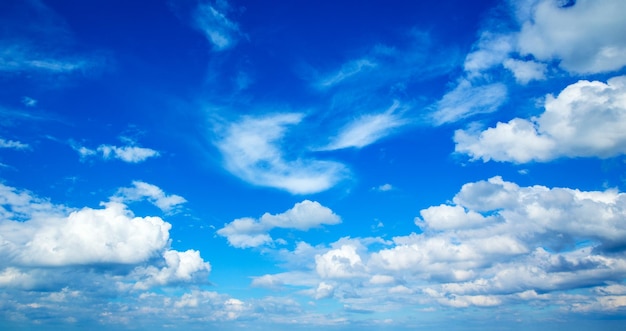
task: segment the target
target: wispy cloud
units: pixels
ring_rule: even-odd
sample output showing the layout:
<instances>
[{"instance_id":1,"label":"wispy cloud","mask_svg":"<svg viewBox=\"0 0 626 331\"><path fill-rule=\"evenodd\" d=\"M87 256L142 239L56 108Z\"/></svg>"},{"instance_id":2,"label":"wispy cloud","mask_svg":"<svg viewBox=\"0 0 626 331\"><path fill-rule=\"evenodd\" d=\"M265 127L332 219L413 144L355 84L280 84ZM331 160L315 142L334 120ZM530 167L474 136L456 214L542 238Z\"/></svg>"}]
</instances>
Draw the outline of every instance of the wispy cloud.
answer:
<instances>
[{"instance_id":1,"label":"wispy cloud","mask_svg":"<svg viewBox=\"0 0 626 331\"><path fill-rule=\"evenodd\" d=\"M377 64L368 59L361 59L349 62L343 65L339 71L325 78L322 78L318 83L320 88L330 88L353 76L357 75L361 72L370 69L375 68Z\"/></svg>"},{"instance_id":2,"label":"wispy cloud","mask_svg":"<svg viewBox=\"0 0 626 331\"><path fill-rule=\"evenodd\" d=\"M341 222L340 218L328 208L315 201L306 200L297 203L290 209L282 213L274 215L266 213L258 219L246 218L237 219L227 224L216 232L220 235L226 237L230 245L240 248L255 247L267 244L272 243L273 239L269 236L269 231L274 228L291 229L305 231L323 225L333 225Z\"/></svg>"},{"instance_id":3,"label":"wispy cloud","mask_svg":"<svg viewBox=\"0 0 626 331\"><path fill-rule=\"evenodd\" d=\"M623 96L626 92L626 75L609 79L607 83L596 81L580 81L567 87L556 97L548 95L545 102L545 110L540 116L529 119L515 118L506 123L499 122L495 127L484 130L456 130L454 138L456 144L455 151L467 154L474 160L478 159L522 163L533 161L545 162L560 157L610 157L626 153L626 133L623 129L626 125L626 107L623 101Z\"/></svg>"},{"instance_id":4,"label":"wispy cloud","mask_svg":"<svg viewBox=\"0 0 626 331\"><path fill-rule=\"evenodd\" d=\"M229 4L225 1L218 1L214 3L202 3L198 5L194 17L196 27L201 30L216 51L222 51L234 46L242 35L237 24L229 19L226 15L230 10Z\"/></svg>"},{"instance_id":5,"label":"wispy cloud","mask_svg":"<svg viewBox=\"0 0 626 331\"><path fill-rule=\"evenodd\" d=\"M6 140L2 138L0 138L0 148L14 149L18 150L22 150L30 148L30 146L29 145L18 141L12 140Z\"/></svg>"},{"instance_id":6,"label":"wispy cloud","mask_svg":"<svg viewBox=\"0 0 626 331\"><path fill-rule=\"evenodd\" d=\"M339 163L308 158L297 158L288 160L281 149L280 143L284 137L288 126L292 126L301 122L303 115L294 113L278 114L257 117L246 117L238 122L228 124L223 133L215 143L222 154L224 159L224 167L235 175L248 182L257 185L278 188L296 194L316 193L330 188L343 178L346 170L344 166Z\"/></svg>"},{"instance_id":7,"label":"wispy cloud","mask_svg":"<svg viewBox=\"0 0 626 331\"><path fill-rule=\"evenodd\" d=\"M472 116L477 114L494 112L507 100L507 89L505 85L501 83L494 83L476 86L469 80L462 79L454 89L446 94L441 100L436 103L436 111L432 114L433 124L438 125L455 122Z\"/></svg>"},{"instance_id":8,"label":"wispy cloud","mask_svg":"<svg viewBox=\"0 0 626 331\"><path fill-rule=\"evenodd\" d=\"M362 148L375 142L391 134L394 130L404 125L408 122L400 116L399 111L401 109L399 101L394 101L393 105L383 113L377 114L369 114L361 116L341 129L339 134L333 138L331 142L327 145L317 150L335 150L347 148Z\"/></svg>"}]
</instances>

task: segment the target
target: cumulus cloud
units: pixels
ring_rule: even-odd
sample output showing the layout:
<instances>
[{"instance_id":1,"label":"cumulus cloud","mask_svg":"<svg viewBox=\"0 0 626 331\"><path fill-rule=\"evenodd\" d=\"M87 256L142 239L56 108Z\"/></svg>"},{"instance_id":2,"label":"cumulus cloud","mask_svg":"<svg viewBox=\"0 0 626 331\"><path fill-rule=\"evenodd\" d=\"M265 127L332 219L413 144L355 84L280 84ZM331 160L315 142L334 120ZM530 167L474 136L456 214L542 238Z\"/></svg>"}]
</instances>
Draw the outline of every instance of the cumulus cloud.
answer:
<instances>
[{"instance_id":1,"label":"cumulus cloud","mask_svg":"<svg viewBox=\"0 0 626 331\"><path fill-rule=\"evenodd\" d=\"M394 237L389 242L378 238L344 238L327 246L312 246L302 243L292 253L294 262L285 262L293 271L256 278L254 282L284 289L293 286L304 288L300 293L319 299L332 297L354 310L387 311L401 301L405 308L407 303L426 309L452 307L494 307L528 303L580 311L615 311L621 307L626 291L621 284L626 267L624 256L626 225L622 221L626 216L626 195L615 190L597 191L584 191L568 188L551 188L539 185L523 187L497 176L489 179L465 184L448 203L423 209L415 221L421 232Z\"/></svg>"},{"instance_id":2,"label":"cumulus cloud","mask_svg":"<svg viewBox=\"0 0 626 331\"><path fill-rule=\"evenodd\" d=\"M104 144L99 146L94 150L86 147L73 144L73 148L77 151L82 159L97 155L99 154L104 160L113 159L117 159L129 163L140 163L152 157L157 157L161 154L157 151L152 149L135 146L124 146L120 147L112 145L108 145Z\"/></svg>"},{"instance_id":3,"label":"cumulus cloud","mask_svg":"<svg viewBox=\"0 0 626 331\"><path fill-rule=\"evenodd\" d=\"M291 113L287 114L278 114L259 117L247 117L240 121L229 125L222 136L216 143L224 158L224 167L235 175L252 184L277 188L296 194L314 193L326 190L336 184L343 176L347 169L341 164L336 162L298 158L291 160L286 160L279 144L285 133L287 126L298 124L302 120L303 114Z\"/></svg>"},{"instance_id":4,"label":"cumulus cloud","mask_svg":"<svg viewBox=\"0 0 626 331\"><path fill-rule=\"evenodd\" d=\"M432 114L432 118L435 125L440 125L455 122L477 114L494 112L507 100L507 89L505 85L501 83L493 83L485 85L477 85L466 79L462 79L456 87L451 91L445 94L441 100L436 103L436 111Z\"/></svg>"},{"instance_id":5,"label":"cumulus cloud","mask_svg":"<svg viewBox=\"0 0 626 331\"><path fill-rule=\"evenodd\" d=\"M199 252L192 250L180 252L168 248L171 240L169 233L172 225L157 216L136 217L126 205L118 201L102 202L100 208L85 207L76 209L50 203L47 199L38 198L29 192L0 184L0 253L4 257L0 265L0 287L21 289L74 287L93 292L92 284L97 283L108 288L101 289L109 291L116 287L147 289L154 286L165 286L182 282L203 282L210 269L210 265L200 258Z\"/></svg>"},{"instance_id":6,"label":"cumulus cloud","mask_svg":"<svg viewBox=\"0 0 626 331\"><path fill-rule=\"evenodd\" d=\"M454 140L456 144L455 151L467 154L474 160L478 159L522 163L533 161L545 162L560 157L597 157L606 158L626 153L626 97L626 75L609 79L607 83L582 80L567 87L556 97L548 95L544 103L545 110L542 114L529 120L516 118L506 123L499 122L496 126L483 131L459 130L455 132Z\"/></svg>"},{"instance_id":7,"label":"cumulus cloud","mask_svg":"<svg viewBox=\"0 0 626 331\"><path fill-rule=\"evenodd\" d=\"M390 134L395 129L407 123L397 112L400 105L398 101L395 101L392 106L383 113L377 114L368 114L359 117L344 127L338 135L333 138L330 144L317 150L335 150L349 148L362 148L369 145Z\"/></svg>"},{"instance_id":8,"label":"cumulus cloud","mask_svg":"<svg viewBox=\"0 0 626 331\"><path fill-rule=\"evenodd\" d=\"M541 63L533 61L527 61L512 59L508 59L503 62L505 68L512 72L517 82L521 84L526 84L533 80L542 80L546 78L547 65L545 63Z\"/></svg>"},{"instance_id":9,"label":"cumulus cloud","mask_svg":"<svg viewBox=\"0 0 626 331\"><path fill-rule=\"evenodd\" d=\"M215 3L203 3L198 6L195 15L195 26L202 31L208 40L213 46L214 50L219 51L225 50L234 46L242 35L237 24L229 19L226 15L231 9L226 1L218 1Z\"/></svg>"},{"instance_id":10,"label":"cumulus cloud","mask_svg":"<svg viewBox=\"0 0 626 331\"><path fill-rule=\"evenodd\" d=\"M328 208L323 206L316 201L305 200L294 205L294 207L282 213L274 215L266 213L258 219L246 218L237 219L232 222L225 224L225 226L216 232L220 235L226 237L231 245L239 248L256 247L273 241L268 232L274 228L292 229L304 231L323 225L333 225L341 222L340 218Z\"/></svg>"},{"instance_id":11,"label":"cumulus cloud","mask_svg":"<svg viewBox=\"0 0 626 331\"><path fill-rule=\"evenodd\" d=\"M177 195L168 195L160 188L154 185L140 181L133 181L133 186L131 187L120 188L117 193L115 198L117 198L123 201L131 202L146 199L165 212L171 212L182 204L187 201L182 197Z\"/></svg>"},{"instance_id":12,"label":"cumulus cloud","mask_svg":"<svg viewBox=\"0 0 626 331\"><path fill-rule=\"evenodd\" d=\"M531 55L541 61L560 60L559 65L563 69L573 73L584 74L608 72L620 69L626 65L626 36L621 32L626 30L626 22L621 14L626 11L626 3L620 0L607 0L603 1L583 0L576 1L574 5L565 7L559 6L557 2L549 0L537 1L522 18L522 26L518 36L517 48L521 55Z\"/></svg>"}]
</instances>

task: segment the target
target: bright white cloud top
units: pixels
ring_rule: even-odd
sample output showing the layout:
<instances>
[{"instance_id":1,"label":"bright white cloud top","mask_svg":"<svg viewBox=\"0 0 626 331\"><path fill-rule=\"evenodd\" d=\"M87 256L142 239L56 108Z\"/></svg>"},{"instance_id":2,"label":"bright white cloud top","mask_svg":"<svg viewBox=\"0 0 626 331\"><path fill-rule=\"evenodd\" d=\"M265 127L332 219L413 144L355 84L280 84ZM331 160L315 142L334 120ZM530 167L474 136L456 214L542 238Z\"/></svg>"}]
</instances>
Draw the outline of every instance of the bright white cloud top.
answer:
<instances>
[{"instance_id":1,"label":"bright white cloud top","mask_svg":"<svg viewBox=\"0 0 626 331\"><path fill-rule=\"evenodd\" d=\"M0 328L4 330L427 330L623 330L626 325L626 4L623 0L385 1L260 2L235 0L113 1L4 0L0 4L0 266Z\"/></svg>"}]
</instances>

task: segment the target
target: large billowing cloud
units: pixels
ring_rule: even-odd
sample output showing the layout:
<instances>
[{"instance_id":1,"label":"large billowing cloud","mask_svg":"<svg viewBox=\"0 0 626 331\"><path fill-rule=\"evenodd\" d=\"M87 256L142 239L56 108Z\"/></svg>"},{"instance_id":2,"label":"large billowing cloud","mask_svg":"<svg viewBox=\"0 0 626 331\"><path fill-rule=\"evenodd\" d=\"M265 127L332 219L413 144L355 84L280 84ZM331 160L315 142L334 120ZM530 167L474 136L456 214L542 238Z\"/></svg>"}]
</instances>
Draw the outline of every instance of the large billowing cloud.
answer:
<instances>
[{"instance_id":1,"label":"large billowing cloud","mask_svg":"<svg viewBox=\"0 0 626 331\"><path fill-rule=\"evenodd\" d=\"M180 252L169 249L171 224L156 216L137 217L123 202L113 200L101 203L101 208L87 208L75 209L53 204L26 191L0 184L0 253L4 257L0 265L0 286L25 288L47 284L59 286L71 286L72 278L67 278L68 268L73 268L81 280L74 285L79 286L90 277L109 284L119 283L130 284L137 283L138 287L146 289L151 286L196 280L197 275L207 275L211 266L202 259L197 251L191 250ZM124 270L136 270L123 277L113 277L118 267ZM82 268L99 270L99 272L82 274Z\"/></svg>"},{"instance_id":2,"label":"large billowing cloud","mask_svg":"<svg viewBox=\"0 0 626 331\"><path fill-rule=\"evenodd\" d=\"M296 194L314 193L326 190L336 184L343 176L346 170L342 164L335 162L304 158L287 159L281 148L281 142L288 127L301 122L303 115L295 113L269 115L260 117L247 117L238 122L232 123L227 127L223 135L216 143L224 158L224 167L235 175L246 181L256 185L278 188Z\"/></svg>"},{"instance_id":3,"label":"large billowing cloud","mask_svg":"<svg viewBox=\"0 0 626 331\"><path fill-rule=\"evenodd\" d=\"M381 238L343 238L327 247L299 243L295 250L284 254L285 265L292 267L291 271L254 278L253 285L271 288L305 288L300 292L318 300L334 298L354 310L379 312L403 306L396 303L411 304L420 309L475 306L494 307L527 304L583 311L614 311L626 306L625 292L620 285L625 269L626 225L622 221L626 216L626 194L615 191L583 191L567 188L551 188L539 185L523 187L496 176L486 180L465 184L449 203L423 209L415 222L421 231L386 241Z\"/></svg>"},{"instance_id":4,"label":"large billowing cloud","mask_svg":"<svg viewBox=\"0 0 626 331\"><path fill-rule=\"evenodd\" d=\"M304 231L323 225L330 225L337 224L341 222L340 218L329 209L314 201L306 200L295 204L294 207L282 213L274 215L267 213L261 216L258 220L250 218L241 218L227 224L216 232L220 235L226 237L231 246L242 248L254 247L273 242L273 240L268 233L273 228L293 229Z\"/></svg>"},{"instance_id":5,"label":"large billowing cloud","mask_svg":"<svg viewBox=\"0 0 626 331\"><path fill-rule=\"evenodd\" d=\"M482 131L460 130L455 132L456 151L467 154L473 159L477 159L523 163L533 161L545 162L560 157L597 157L606 158L626 153L626 75L610 79L605 83L597 81L580 81L567 87L557 96L547 95L545 103L545 110L540 116L529 119L516 118L506 123L499 123L494 127Z\"/></svg>"},{"instance_id":6,"label":"large billowing cloud","mask_svg":"<svg viewBox=\"0 0 626 331\"><path fill-rule=\"evenodd\" d=\"M559 60L559 66L570 72L581 74L608 72L620 69L626 65L626 36L623 32L626 28L626 22L623 18L623 14L626 10L626 2L619 0L580 0L573 2L573 6L559 6L558 1L548 0L532 1L530 6L524 2L513 4L518 7L529 6L530 10L525 12L518 8L518 12L521 16L522 26L518 36L517 48L522 56L531 55L541 61Z\"/></svg>"}]
</instances>

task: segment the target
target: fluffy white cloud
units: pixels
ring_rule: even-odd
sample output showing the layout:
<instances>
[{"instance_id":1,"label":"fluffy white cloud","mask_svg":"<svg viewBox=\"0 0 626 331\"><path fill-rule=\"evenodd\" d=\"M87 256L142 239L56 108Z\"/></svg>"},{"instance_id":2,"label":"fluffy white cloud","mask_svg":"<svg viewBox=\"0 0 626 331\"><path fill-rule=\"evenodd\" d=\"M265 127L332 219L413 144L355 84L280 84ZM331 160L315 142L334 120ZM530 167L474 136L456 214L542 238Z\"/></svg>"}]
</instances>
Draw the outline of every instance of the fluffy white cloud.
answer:
<instances>
[{"instance_id":1,"label":"fluffy white cloud","mask_svg":"<svg viewBox=\"0 0 626 331\"><path fill-rule=\"evenodd\" d=\"M156 255L168 244L170 224L157 217L135 217L123 204L115 202L103 203L103 209L84 208L73 212L65 217L36 215L26 222L5 220L0 223L0 227L2 234L2 254L10 258L11 263L19 265L38 266L53 266L110 263L130 264L143 262Z\"/></svg>"},{"instance_id":2,"label":"fluffy white cloud","mask_svg":"<svg viewBox=\"0 0 626 331\"><path fill-rule=\"evenodd\" d=\"M294 205L294 207L282 213L274 215L266 213L258 219L246 218L237 219L227 224L216 232L220 235L226 237L229 242L232 246L241 248L250 247L256 247L273 241L267 232L274 228L293 229L304 231L323 225L333 225L341 222L340 218L329 209L314 201L305 200Z\"/></svg>"},{"instance_id":3,"label":"fluffy white cloud","mask_svg":"<svg viewBox=\"0 0 626 331\"><path fill-rule=\"evenodd\" d=\"M292 160L286 160L280 148L279 143L285 133L287 126L298 124L302 120L303 114L290 113L271 115L256 118L248 117L239 122L230 124L223 135L216 143L224 158L224 165L227 170L244 180L253 184L277 188L296 194L316 193L330 188L342 178L346 170L342 164L334 162L299 158Z\"/></svg>"},{"instance_id":4,"label":"fluffy white cloud","mask_svg":"<svg viewBox=\"0 0 626 331\"><path fill-rule=\"evenodd\" d=\"M533 80L542 80L546 78L547 65L546 64L533 61L527 61L512 59L508 59L503 62L504 67L512 72L517 82L521 84L526 84Z\"/></svg>"},{"instance_id":5,"label":"fluffy white cloud","mask_svg":"<svg viewBox=\"0 0 626 331\"><path fill-rule=\"evenodd\" d=\"M134 289L147 289L156 285L163 285L181 282L188 282L196 278L208 275L211 269L210 264L202 259L199 252L195 250L189 250L182 252L172 250L168 250L163 253L165 265L161 268L153 266L136 268L134 275L145 279L138 282L134 285Z\"/></svg>"},{"instance_id":6,"label":"fluffy white cloud","mask_svg":"<svg viewBox=\"0 0 626 331\"><path fill-rule=\"evenodd\" d=\"M362 148L375 142L391 133L395 129L406 124L406 120L402 119L397 112L400 105L398 101L395 101L392 106L383 113L379 114L370 114L364 115L356 119L344 127L338 135L334 137L330 144L317 150L335 150L349 148Z\"/></svg>"},{"instance_id":7,"label":"fluffy white cloud","mask_svg":"<svg viewBox=\"0 0 626 331\"><path fill-rule=\"evenodd\" d=\"M154 185L140 181L133 181L133 186L131 187L120 188L117 193L115 198L118 198L122 201L127 201L129 202L142 200L147 198L150 202L165 212L172 212L177 207L186 202L186 201L183 197L176 195L168 195L160 188Z\"/></svg>"},{"instance_id":8,"label":"fluffy white cloud","mask_svg":"<svg viewBox=\"0 0 626 331\"><path fill-rule=\"evenodd\" d=\"M315 257L316 266L316 270L320 277L325 278L352 278L358 276L363 266L361 259L357 252L355 247L351 245L342 245L340 248L331 250Z\"/></svg>"},{"instance_id":9,"label":"fluffy white cloud","mask_svg":"<svg viewBox=\"0 0 626 331\"><path fill-rule=\"evenodd\" d=\"M503 34L496 34L486 31L481 34L481 36L474 46L474 50L467 55L464 64L464 69L470 78L481 76L484 71L498 65L502 64L508 57L514 48L514 39L511 35Z\"/></svg>"},{"instance_id":10,"label":"fluffy white cloud","mask_svg":"<svg viewBox=\"0 0 626 331\"><path fill-rule=\"evenodd\" d=\"M197 281L202 283L211 266L200 258L199 252L192 250L181 252L169 249L171 224L156 216L135 217L126 205L118 201L101 202L102 208L96 209L90 208L74 209L51 203L47 200L38 198L29 192L0 184L0 253L4 257L0 265L0 286L19 289L50 288L68 286L93 291L90 284L98 283L106 287L101 290L111 290L119 283L118 289L146 289L150 287Z\"/></svg>"},{"instance_id":11,"label":"fluffy white cloud","mask_svg":"<svg viewBox=\"0 0 626 331\"><path fill-rule=\"evenodd\" d=\"M533 4L530 11L522 18L522 27L519 33L517 47L521 55L532 55L537 59L543 61L560 60L559 66L568 71L581 74L607 72L617 70L626 65L626 35L622 32L626 30L626 23L622 13L626 12L626 2L619 0L577 0L573 6L560 7L556 1L548 0L540 0Z\"/></svg>"},{"instance_id":12,"label":"fluffy white cloud","mask_svg":"<svg viewBox=\"0 0 626 331\"><path fill-rule=\"evenodd\" d=\"M195 26L202 31L208 40L213 46L215 50L219 51L227 49L234 46L242 35L237 24L230 20L226 15L229 10L229 4L225 1L218 1L217 3L213 4L208 3L200 4L197 9L195 15Z\"/></svg>"},{"instance_id":13,"label":"fluffy white cloud","mask_svg":"<svg viewBox=\"0 0 626 331\"><path fill-rule=\"evenodd\" d=\"M435 125L440 125L457 121L481 113L490 113L495 111L507 100L507 89L505 85L501 83L495 83L475 86L472 82L466 79L462 79L454 89L443 96L441 100L436 103L436 110L432 115L432 119Z\"/></svg>"},{"instance_id":14,"label":"fluffy white cloud","mask_svg":"<svg viewBox=\"0 0 626 331\"><path fill-rule=\"evenodd\" d=\"M538 305L581 311L615 311L623 308L622 299L626 291L621 284L626 268L624 253L626 233L626 194L615 191L583 191L567 188L551 188L539 185L524 187L497 177L465 184L449 203L422 209L416 223L423 232L395 237L390 242L377 238L344 238L328 246L312 246L302 243L291 253L294 259L284 259L292 271L255 278L253 284L285 290L291 287L305 288L297 293L320 299L332 297L351 309L366 311L388 311L399 302L429 309L447 307L493 307L531 302Z\"/></svg>"},{"instance_id":15,"label":"fluffy white cloud","mask_svg":"<svg viewBox=\"0 0 626 331\"><path fill-rule=\"evenodd\" d=\"M580 81L567 87L556 97L548 95L545 102L545 111L538 117L534 117L529 120L516 118L506 123L498 123L496 127L477 132L473 131L459 130L455 132L455 151L468 154L472 159L518 162L522 163L532 161L547 161L560 157L597 157L606 158L626 153L626 75L609 79L607 83L596 81Z\"/></svg>"}]
</instances>

